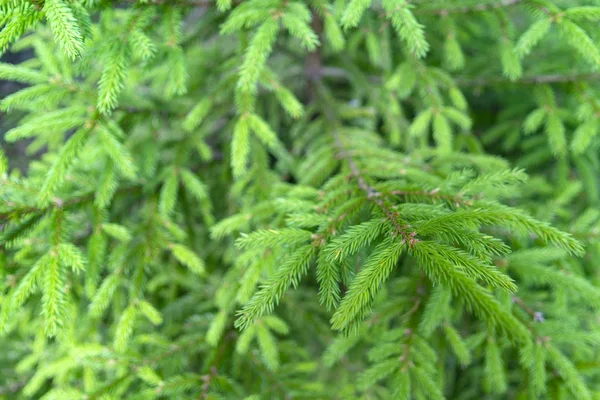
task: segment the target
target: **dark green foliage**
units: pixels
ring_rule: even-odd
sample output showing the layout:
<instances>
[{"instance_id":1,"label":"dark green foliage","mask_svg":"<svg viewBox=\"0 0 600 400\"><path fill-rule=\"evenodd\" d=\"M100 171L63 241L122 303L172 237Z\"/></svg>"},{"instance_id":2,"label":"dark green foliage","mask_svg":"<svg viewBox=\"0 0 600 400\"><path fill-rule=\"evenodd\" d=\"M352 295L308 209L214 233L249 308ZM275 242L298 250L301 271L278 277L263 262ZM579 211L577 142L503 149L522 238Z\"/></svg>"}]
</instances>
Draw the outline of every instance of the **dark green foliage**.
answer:
<instances>
[{"instance_id":1,"label":"dark green foliage","mask_svg":"<svg viewBox=\"0 0 600 400\"><path fill-rule=\"evenodd\" d=\"M0 101L0 110L19 122L3 134L0 165L0 396L7 399L445 399L600 399L600 291L598 279L600 212L598 140L600 109L598 90L600 2L589 0L408 1L402 0L129 0L0 0L0 52L29 52L34 56L19 64L0 63L0 79L22 85ZM25 154L14 154L13 141L24 145ZM27 169L20 171L15 162L24 158Z\"/></svg>"}]
</instances>

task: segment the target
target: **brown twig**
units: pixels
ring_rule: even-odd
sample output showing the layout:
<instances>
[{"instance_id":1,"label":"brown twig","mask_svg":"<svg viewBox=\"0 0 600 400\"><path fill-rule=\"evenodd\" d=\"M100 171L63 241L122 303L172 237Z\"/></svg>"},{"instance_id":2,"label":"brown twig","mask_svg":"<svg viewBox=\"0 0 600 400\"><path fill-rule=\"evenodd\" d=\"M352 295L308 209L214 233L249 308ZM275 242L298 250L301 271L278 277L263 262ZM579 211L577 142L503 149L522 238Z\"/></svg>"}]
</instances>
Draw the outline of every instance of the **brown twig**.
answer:
<instances>
[{"instance_id":1,"label":"brown twig","mask_svg":"<svg viewBox=\"0 0 600 400\"><path fill-rule=\"evenodd\" d=\"M527 305L522 299L515 295L512 296L512 301L516 304L526 312L533 318L534 322L544 322L544 317L541 311L536 311L532 308Z\"/></svg>"}]
</instances>

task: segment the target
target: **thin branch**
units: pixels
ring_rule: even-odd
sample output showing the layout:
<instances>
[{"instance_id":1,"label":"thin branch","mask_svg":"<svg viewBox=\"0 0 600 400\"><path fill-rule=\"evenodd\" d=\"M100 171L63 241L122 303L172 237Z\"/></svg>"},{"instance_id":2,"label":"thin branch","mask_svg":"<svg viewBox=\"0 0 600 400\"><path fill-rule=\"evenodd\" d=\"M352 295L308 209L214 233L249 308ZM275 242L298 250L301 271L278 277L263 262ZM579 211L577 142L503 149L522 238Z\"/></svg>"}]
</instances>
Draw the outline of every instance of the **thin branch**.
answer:
<instances>
[{"instance_id":1,"label":"thin branch","mask_svg":"<svg viewBox=\"0 0 600 400\"><path fill-rule=\"evenodd\" d=\"M502 0L497 2L487 3L482 3L469 6L452 8L436 9L419 9L415 10L415 14L424 13L422 14L428 13L440 15L444 16L445 15L457 13L462 13L481 12L488 11L496 9L508 7L516 5L522 2L524 0Z\"/></svg>"},{"instance_id":2,"label":"thin branch","mask_svg":"<svg viewBox=\"0 0 600 400\"><path fill-rule=\"evenodd\" d=\"M0 214L0 220L8 219L12 217L30 214L43 214L48 213L56 209L67 209L78 206L86 202L92 201L94 199L96 192L92 192L75 198L65 200L58 198L54 198L52 202L47 206L43 208L23 205L18 205L18 208L12 209ZM135 191L140 190L142 186L136 185L120 188L115 194L114 196Z\"/></svg>"},{"instance_id":3,"label":"thin branch","mask_svg":"<svg viewBox=\"0 0 600 400\"><path fill-rule=\"evenodd\" d=\"M315 100L315 84L320 78L322 69L321 50L320 46L306 56L305 69L305 76L307 80L307 97L309 103ZM323 28L323 23L318 14L314 11L312 11L312 20L311 24L313 30L321 40Z\"/></svg>"},{"instance_id":4,"label":"thin branch","mask_svg":"<svg viewBox=\"0 0 600 400\"><path fill-rule=\"evenodd\" d=\"M30 378L30 377L14 382L8 384L4 386L0 386L0 395L11 394L17 393L18 392L26 385Z\"/></svg>"},{"instance_id":5,"label":"thin branch","mask_svg":"<svg viewBox=\"0 0 600 400\"><path fill-rule=\"evenodd\" d=\"M512 301L520 307L526 312L533 318L534 322L544 322L545 320L542 312L538 311L536 311L532 308L527 305L522 299L515 295L512 296Z\"/></svg>"},{"instance_id":6,"label":"thin branch","mask_svg":"<svg viewBox=\"0 0 600 400\"><path fill-rule=\"evenodd\" d=\"M471 87L474 86L476 87L497 85L504 84L534 84L557 83L569 83L581 81L590 81L600 79L600 73L582 73L569 75L559 74L553 74L530 76L526 76L516 80L512 80L501 77L484 77L471 79L467 78L457 78L456 83L461 86Z\"/></svg>"},{"instance_id":7,"label":"thin branch","mask_svg":"<svg viewBox=\"0 0 600 400\"><path fill-rule=\"evenodd\" d=\"M565 74L552 74L525 76L516 80L511 80L507 78L499 76L468 78L470 77L456 77L455 81L457 85L465 87L481 87L497 85L520 84L535 84L558 83L571 83L583 81L593 81L600 80L600 73L594 72L589 73ZM339 67L327 67L322 67L319 75L326 78L352 80L350 73L344 69ZM375 84L381 84L381 77L372 75L367 78Z\"/></svg>"},{"instance_id":8,"label":"thin branch","mask_svg":"<svg viewBox=\"0 0 600 400\"><path fill-rule=\"evenodd\" d=\"M161 5L166 4L173 5L194 6L198 7L203 6L210 6L215 5L215 0L185 0L181 1L165 0L154 0L147 3L153 5Z\"/></svg>"}]
</instances>

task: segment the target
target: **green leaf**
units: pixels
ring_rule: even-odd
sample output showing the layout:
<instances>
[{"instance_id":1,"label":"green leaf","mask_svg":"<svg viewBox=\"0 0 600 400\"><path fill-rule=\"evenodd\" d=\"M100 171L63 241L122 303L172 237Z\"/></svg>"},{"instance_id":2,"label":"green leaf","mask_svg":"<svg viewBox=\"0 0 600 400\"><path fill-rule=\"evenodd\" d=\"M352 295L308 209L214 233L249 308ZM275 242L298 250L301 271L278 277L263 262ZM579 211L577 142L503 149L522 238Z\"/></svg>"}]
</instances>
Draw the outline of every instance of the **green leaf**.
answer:
<instances>
[{"instance_id":1,"label":"green leaf","mask_svg":"<svg viewBox=\"0 0 600 400\"><path fill-rule=\"evenodd\" d=\"M124 352L127 348L133 331L136 315L137 317L137 309L134 304L130 304L125 310L122 314L117 324L114 337L114 347L117 352Z\"/></svg>"},{"instance_id":2,"label":"green leaf","mask_svg":"<svg viewBox=\"0 0 600 400\"><path fill-rule=\"evenodd\" d=\"M419 367L415 367L410 369L410 373L412 382L414 382L415 389L420 389L422 393L426 393L429 399L436 400L443 400L445 399L440 389L440 386L433 380L431 372Z\"/></svg>"},{"instance_id":3,"label":"green leaf","mask_svg":"<svg viewBox=\"0 0 600 400\"><path fill-rule=\"evenodd\" d=\"M80 28L69 6L62 0L45 0L43 10L57 41L70 58L74 59L81 55L84 46Z\"/></svg>"},{"instance_id":4,"label":"green leaf","mask_svg":"<svg viewBox=\"0 0 600 400\"><path fill-rule=\"evenodd\" d=\"M266 326L268 326L272 330L282 335L289 334L289 328L287 324L281 319L275 316L271 315L270 316L266 316L261 319Z\"/></svg>"},{"instance_id":5,"label":"green leaf","mask_svg":"<svg viewBox=\"0 0 600 400\"><path fill-rule=\"evenodd\" d=\"M248 118L242 116L235 125L232 139L231 156L231 166L235 177L240 177L246 172L250 150L249 133L249 125Z\"/></svg>"},{"instance_id":6,"label":"green leaf","mask_svg":"<svg viewBox=\"0 0 600 400\"><path fill-rule=\"evenodd\" d=\"M575 398L584 400L588 400L592 399L592 395L583 378L573 363L559 350L551 345L547 347L547 354L549 363L555 368L563 379L566 385Z\"/></svg>"},{"instance_id":7,"label":"green leaf","mask_svg":"<svg viewBox=\"0 0 600 400\"><path fill-rule=\"evenodd\" d=\"M399 36L406 44L410 53L419 58L423 58L429 50L429 45L425 37L424 26L418 22L411 11L412 5L405 0L384 0L383 5L387 12L392 25Z\"/></svg>"},{"instance_id":8,"label":"green leaf","mask_svg":"<svg viewBox=\"0 0 600 400\"><path fill-rule=\"evenodd\" d=\"M500 54L502 65L503 70L503 74L511 80L516 80L522 76L522 67L519 59L514 49L513 45L511 41L507 39L503 39L500 43Z\"/></svg>"},{"instance_id":9,"label":"green leaf","mask_svg":"<svg viewBox=\"0 0 600 400\"><path fill-rule=\"evenodd\" d=\"M515 53L518 57L522 58L528 55L531 51L546 35L550 28L552 23L549 18L542 18L530 26L523 34L519 39L515 47Z\"/></svg>"},{"instance_id":10,"label":"green leaf","mask_svg":"<svg viewBox=\"0 0 600 400\"><path fill-rule=\"evenodd\" d=\"M235 321L235 326L241 329L247 328L258 318L265 314L270 313L279 302L282 297L290 286L297 286L302 276L306 274L308 268L315 254L315 248L311 245L306 245L299 248L289 255L279 267L275 273L261 288L244 307L239 314L239 318Z\"/></svg>"},{"instance_id":11,"label":"green leaf","mask_svg":"<svg viewBox=\"0 0 600 400\"><path fill-rule=\"evenodd\" d=\"M159 325L162 323L163 319L161 314L153 305L146 301L138 301L137 305L141 313L154 325Z\"/></svg>"},{"instance_id":12,"label":"green leaf","mask_svg":"<svg viewBox=\"0 0 600 400\"><path fill-rule=\"evenodd\" d=\"M436 113L433 120L433 132L436 143L441 152L446 154L451 153L452 149L453 135L450 125L447 119L440 113Z\"/></svg>"},{"instance_id":13,"label":"green leaf","mask_svg":"<svg viewBox=\"0 0 600 400\"><path fill-rule=\"evenodd\" d=\"M237 340L235 349L238 354L245 354L248 352L250 345L252 341L256 336L256 325L250 326L241 333L238 340Z\"/></svg>"},{"instance_id":14,"label":"green leaf","mask_svg":"<svg viewBox=\"0 0 600 400\"><path fill-rule=\"evenodd\" d=\"M182 264L189 268L191 271L200 276L205 274L205 266L203 260L198 257L195 253L184 245L176 244L170 245L170 249L174 257Z\"/></svg>"},{"instance_id":15,"label":"green leaf","mask_svg":"<svg viewBox=\"0 0 600 400\"><path fill-rule=\"evenodd\" d=\"M8 161L4 152L0 146L0 180L8 171Z\"/></svg>"},{"instance_id":16,"label":"green leaf","mask_svg":"<svg viewBox=\"0 0 600 400\"><path fill-rule=\"evenodd\" d=\"M564 16L570 20L575 22L584 21L600 21L600 7L594 6L576 6L568 8L564 13Z\"/></svg>"},{"instance_id":17,"label":"green leaf","mask_svg":"<svg viewBox=\"0 0 600 400\"><path fill-rule=\"evenodd\" d=\"M215 317L212 321L206 335L206 340L211 346L215 347L218 343L224 332L227 324L229 315L225 310L221 310Z\"/></svg>"},{"instance_id":18,"label":"green leaf","mask_svg":"<svg viewBox=\"0 0 600 400\"><path fill-rule=\"evenodd\" d=\"M410 400L412 391L411 384L411 379L410 375L408 371L402 370L394 376L393 384L394 390L393 395L394 399L401 400Z\"/></svg>"},{"instance_id":19,"label":"green leaf","mask_svg":"<svg viewBox=\"0 0 600 400\"><path fill-rule=\"evenodd\" d=\"M56 336L59 329L63 326L66 316L66 312L65 273L56 255L52 255L44 258L43 268L44 272L42 291L42 314L45 320L44 329L46 333L49 337Z\"/></svg>"},{"instance_id":20,"label":"green leaf","mask_svg":"<svg viewBox=\"0 0 600 400\"><path fill-rule=\"evenodd\" d=\"M568 20L562 20L557 26L562 37L569 45L579 53L581 57L596 68L600 68L600 52L591 38L583 29L574 23Z\"/></svg>"},{"instance_id":21,"label":"green leaf","mask_svg":"<svg viewBox=\"0 0 600 400\"><path fill-rule=\"evenodd\" d=\"M395 266L402 252L403 247L398 239L394 238L387 238L376 247L350 285L347 293L342 300L338 308L332 317L331 322L333 329L340 330L348 328L351 324L360 320L365 316L367 309L373 300L380 287L388 278Z\"/></svg>"},{"instance_id":22,"label":"green leaf","mask_svg":"<svg viewBox=\"0 0 600 400\"><path fill-rule=\"evenodd\" d=\"M124 87L125 83L126 74L129 62L127 55L126 47L121 41L115 41L110 46L108 55L106 58L104 68L98 86L98 92L97 107L100 112L107 115L111 113L113 109L117 107L119 95Z\"/></svg>"},{"instance_id":23,"label":"green leaf","mask_svg":"<svg viewBox=\"0 0 600 400\"><path fill-rule=\"evenodd\" d=\"M449 309L451 297L451 293L448 289L441 285L438 285L433 288L420 321L419 328L419 332L425 337L429 337L434 331L444 320L448 318Z\"/></svg>"},{"instance_id":24,"label":"green leaf","mask_svg":"<svg viewBox=\"0 0 600 400\"><path fill-rule=\"evenodd\" d=\"M249 126L257 137L267 146L273 148L278 143L278 139L276 134L266 122L262 118L255 114L251 114L247 117Z\"/></svg>"},{"instance_id":25,"label":"green leaf","mask_svg":"<svg viewBox=\"0 0 600 400\"><path fill-rule=\"evenodd\" d=\"M191 132L199 126L211 110L212 104L212 100L207 97L200 100L192 109L187 115L182 124L183 128L187 131Z\"/></svg>"},{"instance_id":26,"label":"green leaf","mask_svg":"<svg viewBox=\"0 0 600 400\"><path fill-rule=\"evenodd\" d=\"M39 195L39 200L40 204L46 204L49 202L66 178L71 166L75 161L77 157L89 138L89 130L84 128L77 131L66 143L62 148L56 160L48 172Z\"/></svg>"},{"instance_id":27,"label":"green leaf","mask_svg":"<svg viewBox=\"0 0 600 400\"><path fill-rule=\"evenodd\" d=\"M430 108L420 112L413 121L410 126L409 131L412 136L423 136L426 132L428 128L434 114L432 109Z\"/></svg>"},{"instance_id":28,"label":"green leaf","mask_svg":"<svg viewBox=\"0 0 600 400\"><path fill-rule=\"evenodd\" d=\"M345 39L342 31L335 18L329 13L327 13L324 18L324 31L325 37L331 46L334 51L339 51L343 49L345 45Z\"/></svg>"},{"instance_id":29,"label":"green leaf","mask_svg":"<svg viewBox=\"0 0 600 400\"><path fill-rule=\"evenodd\" d=\"M308 23L295 15L291 13L285 13L282 18L282 23L291 35L299 39L303 47L309 51L313 51L321 44L318 37L311 28Z\"/></svg>"},{"instance_id":30,"label":"green leaf","mask_svg":"<svg viewBox=\"0 0 600 400\"><path fill-rule=\"evenodd\" d=\"M277 370L279 366L279 354L276 343L275 339L269 330L265 326L264 324L258 323L256 326L256 335L262 357L265 362L266 366L271 370Z\"/></svg>"},{"instance_id":31,"label":"green leaf","mask_svg":"<svg viewBox=\"0 0 600 400\"><path fill-rule=\"evenodd\" d=\"M0 63L0 79L5 80L14 81L22 83L33 84L40 84L49 82L49 77L42 72L24 67L20 65L15 65L3 63Z\"/></svg>"},{"instance_id":32,"label":"green leaf","mask_svg":"<svg viewBox=\"0 0 600 400\"><path fill-rule=\"evenodd\" d=\"M463 366L470 364L471 360L471 356L468 348L462 339L457 331L450 324L444 324L444 330L445 336L458 360Z\"/></svg>"},{"instance_id":33,"label":"green leaf","mask_svg":"<svg viewBox=\"0 0 600 400\"><path fill-rule=\"evenodd\" d=\"M62 109L56 111L48 112L30 119L7 131L5 137L6 141L13 142L22 139L42 134L47 133L49 129L61 132L66 131L81 126L85 121L85 107L77 106L73 106Z\"/></svg>"},{"instance_id":34,"label":"green leaf","mask_svg":"<svg viewBox=\"0 0 600 400\"><path fill-rule=\"evenodd\" d=\"M486 390L491 393L505 393L508 389L504 367L504 363L502 359L501 352L495 339L491 338L485 345L485 354L484 373Z\"/></svg>"},{"instance_id":35,"label":"green leaf","mask_svg":"<svg viewBox=\"0 0 600 400\"><path fill-rule=\"evenodd\" d=\"M567 142L566 138L565 127L561 119L554 113L550 113L547 117L545 126L546 134L548 138L550 146L554 154L559 155L564 155L567 149Z\"/></svg>"},{"instance_id":36,"label":"green leaf","mask_svg":"<svg viewBox=\"0 0 600 400\"><path fill-rule=\"evenodd\" d=\"M269 18L260 26L251 40L245 54L244 60L240 68L238 87L244 91L253 92L256 90L256 84L270 54L279 30L279 23L273 18Z\"/></svg>"},{"instance_id":37,"label":"green leaf","mask_svg":"<svg viewBox=\"0 0 600 400\"><path fill-rule=\"evenodd\" d=\"M596 137L598 133L598 122L595 120L591 120L582 124L575 130L574 135L573 141L571 143L571 147L572 151L576 154L580 154L586 151L589 147L594 137Z\"/></svg>"},{"instance_id":38,"label":"green leaf","mask_svg":"<svg viewBox=\"0 0 600 400\"><path fill-rule=\"evenodd\" d=\"M525 120L523 124L523 129L526 134L530 134L536 132L542 124L547 115L546 109L542 108L538 108L529 114Z\"/></svg>"},{"instance_id":39,"label":"green leaf","mask_svg":"<svg viewBox=\"0 0 600 400\"><path fill-rule=\"evenodd\" d=\"M209 196L207 187L197 176L190 171L186 169L180 170L180 174L183 185L196 199L200 201L207 200Z\"/></svg>"},{"instance_id":40,"label":"green leaf","mask_svg":"<svg viewBox=\"0 0 600 400\"><path fill-rule=\"evenodd\" d=\"M44 274L49 261L50 254L46 254L39 259L31 268L21 280L9 299L11 303L3 304L3 310L11 311L18 310L32 294L40 283Z\"/></svg>"},{"instance_id":41,"label":"green leaf","mask_svg":"<svg viewBox=\"0 0 600 400\"><path fill-rule=\"evenodd\" d=\"M135 179L137 172L137 167L136 167L132 156L125 146L122 145L113 135L109 129L104 124L100 124L97 131L100 139L101 144L104 150L114 163L114 164L125 177L129 179Z\"/></svg>"},{"instance_id":42,"label":"green leaf","mask_svg":"<svg viewBox=\"0 0 600 400\"><path fill-rule=\"evenodd\" d=\"M146 383L147 383L153 386L159 386L164 381L160 377L151 367L147 366L141 366L137 371L137 376Z\"/></svg>"},{"instance_id":43,"label":"green leaf","mask_svg":"<svg viewBox=\"0 0 600 400\"><path fill-rule=\"evenodd\" d=\"M96 293L89 306L89 312L92 317L96 318L101 316L104 311L108 306L114 295L119 285L119 279L118 275L112 274L104 280L100 287Z\"/></svg>"},{"instance_id":44,"label":"green leaf","mask_svg":"<svg viewBox=\"0 0 600 400\"><path fill-rule=\"evenodd\" d=\"M156 48L154 44L150 38L146 34L139 30L133 30L129 33L130 47L134 55L139 59L143 61L148 61L153 58L156 52Z\"/></svg>"},{"instance_id":45,"label":"green leaf","mask_svg":"<svg viewBox=\"0 0 600 400\"><path fill-rule=\"evenodd\" d=\"M327 245L324 251L328 260L340 262L346 259L347 257L357 253L361 249L367 246L377 238L380 234L386 223L380 218L376 218L369 221L356 225L351 226L345 231L343 235L336 237Z\"/></svg>"},{"instance_id":46,"label":"green leaf","mask_svg":"<svg viewBox=\"0 0 600 400\"><path fill-rule=\"evenodd\" d=\"M502 309L501 304L494 298L490 292L482 287L472 278L465 274L462 270L457 268L440 254L438 250L438 244L426 241L418 241L409 249L410 254L414 257L427 276L436 284L442 284L450 289L454 295L463 299L466 303L468 308L474 312L478 317L492 325L501 329L516 341L520 342L529 336L528 332L518 320L508 312Z\"/></svg>"},{"instance_id":47,"label":"green leaf","mask_svg":"<svg viewBox=\"0 0 600 400\"><path fill-rule=\"evenodd\" d=\"M94 202L99 208L105 208L109 206L116 191L118 187L118 184L115 171L114 162L109 159L106 163L101 175L95 195Z\"/></svg>"},{"instance_id":48,"label":"green leaf","mask_svg":"<svg viewBox=\"0 0 600 400\"><path fill-rule=\"evenodd\" d=\"M344 29L348 29L354 27L356 27L361 19L364 12L368 9L371 4L372 0L351 0L344 12L341 20L341 24Z\"/></svg>"},{"instance_id":49,"label":"green leaf","mask_svg":"<svg viewBox=\"0 0 600 400\"><path fill-rule=\"evenodd\" d=\"M293 92L279 85L275 89L275 93L277 98L282 106L291 117L295 118L299 118L303 113L303 106L300 102L296 97Z\"/></svg>"},{"instance_id":50,"label":"green leaf","mask_svg":"<svg viewBox=\"0 0 600 400\"><path fill-rule=\"evenodd\" d=\"M459 70L463 68L465 64L465 58L460 44L457 39L455 34L450 34L452 35L448 35L444 44L444 58L445 62L451 70Z\"/></svg>"},{"instance_id":51,"label":"green leaf","mask_svg":"<svg viewBox=\"0 0 600 400\"><path fill-rule=\"evenodd\" d=\"M217 0L217 6L220 12L221 11L225 11L231 8L232 1L230 0Z\"/></svg>"},{"instance_id":52,"label":"green leaf","mask_svg":"<svg viewBox=\"0 0 600 400\"><path fill-rule=\"evenodd\" d=\"M63 266L72 268L74 272L79 272L83 270L86 264L86 259L83 253L79 248L74 245L70 243L60 243L56 248L57 253L60 261Z\"/></svg>"},{"instance_id":53,"label":"green leaf","mask_svg":"<svg viewBox=\"0 0 600 400\"><path fill-rule=\"evenodd\" d=\"M102 230L107 234L115 239L124 242L128 242L132 240L132 236L129 230L125 227L121 225L112 223L102 223Z\"/></svg>"},{"instance_id":54,"label":"green leaf","mask_svg":"<svg viewBox=\"0 0 600 400\"><path fill-rule=\"evenodd\" d=\"M170 49L171 55L166 59L169 66L169 78L165 90L167 97L172 97L178 95L184 95L187 91L187 86L189 75L188 75L186 59L182 47L176 46Z\"/></svg>"},{"instance_id":55,"label":"green leaf","mask_svg":"<svg viewBox=\"0 0 600 400\"><path fill-rule=\"evenodd\" d=\"M285 246L289 248L304 244L311 240L313 234L309 231L295 228L285 228L277 230L273 229L267 230L260 230L247 235L244 235L236 241L236 247L243 249L254 248L258 247L263 248L275 248L281 246Z\"/></svg>"},{"instance_id":56,"label":"green leaf","mask_svg":"<svg viewBox=\"0 0 600 400\"><path fill-rule=\"evenodd\" d=\"M392 374L396 370L397 370L400 364L397 359L391 359L384 361L377 364L364 371L359 378L357 382L358 388L365 390L376 384L380 381L386 378Z\"/></svg>"},{"instance_id":57,"label":"green leaf","mask_svg":"<svg viewBox=\"0 0 600 400\"><path fill-rule=\"evenodd\" d=\"M174 210L177 199L178 190L179 184L179 177L175 169L172 169L167 175L164 181L160 192L159 205L159 209L161 214L165 216L169 216Z\"/></svg>"}]
</instances>

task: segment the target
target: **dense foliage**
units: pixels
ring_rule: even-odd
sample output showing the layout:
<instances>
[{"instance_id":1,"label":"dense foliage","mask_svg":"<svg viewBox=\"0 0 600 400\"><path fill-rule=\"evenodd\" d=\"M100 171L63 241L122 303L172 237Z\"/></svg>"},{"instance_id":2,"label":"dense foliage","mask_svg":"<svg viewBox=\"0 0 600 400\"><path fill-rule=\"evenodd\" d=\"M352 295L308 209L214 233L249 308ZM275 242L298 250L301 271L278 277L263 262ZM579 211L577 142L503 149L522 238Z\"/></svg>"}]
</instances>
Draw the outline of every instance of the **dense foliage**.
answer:
<instances>
[{"instance_id":1,"label":"dense foliage","mask_svg":"<svg viewBox=\"0 0 600 400\"><path fill-rule=\"evenodd\" d=\"M556 0L215 0L0 0L0 51L32 55L20 64L0 63L0 79L21 83L20 89L0 100L3 119L16 122L3 136L0 171L0 398L68 399L589 399L600 398L599 177L600 79L600 3L594 1ZM26 154L6 150L12 141L26 144Z\"/></svg>"}]
</instances>

